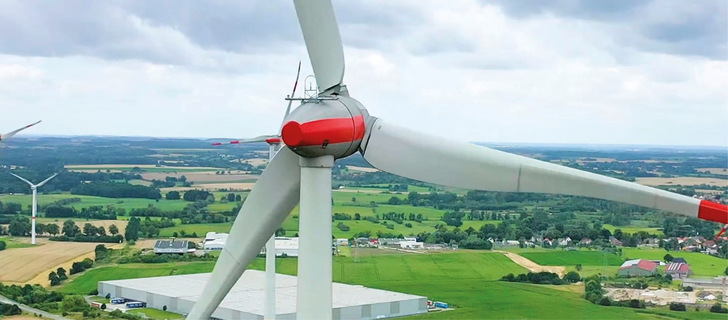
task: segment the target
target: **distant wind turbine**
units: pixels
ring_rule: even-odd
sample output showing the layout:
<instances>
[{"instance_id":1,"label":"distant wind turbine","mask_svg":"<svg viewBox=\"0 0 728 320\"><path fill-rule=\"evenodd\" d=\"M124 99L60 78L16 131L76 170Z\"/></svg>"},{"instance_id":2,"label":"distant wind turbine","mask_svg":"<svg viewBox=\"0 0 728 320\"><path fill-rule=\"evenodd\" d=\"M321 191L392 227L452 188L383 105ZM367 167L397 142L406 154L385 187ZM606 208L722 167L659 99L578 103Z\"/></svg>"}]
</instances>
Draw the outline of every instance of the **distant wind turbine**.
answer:
<instances>
[{"instance_id":1,"label":"distant wind turbine","mask_svg":"<svg viewBox=\"0 0 728 320\"><path fill-rule=\"evenodd\" d=\"M29 181L13 173L9 173L12 175L25 182L30 185L32 192L32 216L31 235L32 239L31 243L36 245L36 227L35 229L36 224L37 202L37 188L43 185L53 178L59 174L57 173L41 182L35 185Z\"/></svg>"}]
</instances>

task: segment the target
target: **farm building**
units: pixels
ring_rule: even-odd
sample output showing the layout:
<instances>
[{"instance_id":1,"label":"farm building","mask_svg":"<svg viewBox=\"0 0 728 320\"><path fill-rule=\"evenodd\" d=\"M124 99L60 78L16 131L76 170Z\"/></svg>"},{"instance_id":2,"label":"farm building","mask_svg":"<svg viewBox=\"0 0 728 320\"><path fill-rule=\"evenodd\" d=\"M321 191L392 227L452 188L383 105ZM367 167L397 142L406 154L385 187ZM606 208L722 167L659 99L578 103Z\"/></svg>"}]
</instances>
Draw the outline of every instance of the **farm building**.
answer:
<instances>
[{"instance_id":1,"label":"farm building","mask_svg":"<svg viewBox=\"0 0 728 320\"><path fill-rule=\"evenodd\" d=\"M109 295L145 302L149 308L162 309L166 306L168 311L183 314L188 313L199 298L210 276L210 273L109 281L101 281L98 286L99 296ZM426 297L368 288L361 286L333 283L333 319L377 319L427 313L427 301ZM224 320L263 319L264 302L265 271L247 270L225 298L212 316ZM276 278L277 294L276 300L277 314L276 319L295 319L297 277L277 274Z\"/></svg>"},{"instance_id":2,"label":"farm building","mask_svg":"<svg viewBox=\"0 0 728 320\"><path fill-rule=\"evenodd\" d=\"M675 279L683 279L693 274L688 264L684 263L679 263L671 262L666 268L665 273L671 275Z\"/></svg>"},{"instance_id":3,"label":"farm building","mask_svg":"<svg viewBox=\"0 0 728 320\"><path fill-rule=\"evenodd\" d=\"M635 276L652 276L657 274L657 268L658 264L647 260L639 259L625 261L618 271L618 276L628 277Z\"/></svg>"},{"instance_id":4,"label":"farm building","mask_svg":"<svg viewBox=\"0 0 728 320\"><path fill-rule=\"evenodd\" d=\"M424 249L424 244L423 242L411 241L400 241L399 244L400 248L405 249Z\"/></svg>"},{"instance_id":5,"label":"farm building","mask_svg":"<svg viewBox=\"0 0 728 320\"><path fill-rule=\"evenodd\" d=\"M203 242L203 249L208 250L223 250L229 234L225 233L207 232L207 233Z\"/></svg>"},{"instance_id":6,"label":"farm building","mask_svg":"<svg viewBox=\"0 0 728 320\"><path fill-rule=\"evenodd\" d=\"M156 240L153 250L155 254L183 254L188 252L188 240L176 240Z\"/></svg>"},{"instance_id":7,"label":"farm building","mask_svg":"<svg viewBox=\"0 0 728 320\"><path fill-rule=\"evenodd\" d=\"M284 255L290 257L297 257L299 249L299 238L295 237L294 238L282 237L276 237L275 240L276 256L282 256ZM261 249L261 254L265 254L265 247Z\"/></svg>"}]
</instances>

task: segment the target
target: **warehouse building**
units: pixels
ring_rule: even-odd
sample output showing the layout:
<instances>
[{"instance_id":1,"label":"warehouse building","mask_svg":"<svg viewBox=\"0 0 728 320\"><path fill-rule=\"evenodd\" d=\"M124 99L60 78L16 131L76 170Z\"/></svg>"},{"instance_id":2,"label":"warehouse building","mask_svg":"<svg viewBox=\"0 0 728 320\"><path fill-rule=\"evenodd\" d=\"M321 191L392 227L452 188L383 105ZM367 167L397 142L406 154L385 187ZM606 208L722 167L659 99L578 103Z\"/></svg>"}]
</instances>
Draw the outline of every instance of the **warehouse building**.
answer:
<instances>
[{"instance_id":1,"label":"warehouse building","mask_svg":"<svg viewBox=\"0 0 728 320\"><path fill-rule=\"evenodd\" d=\"M153 250L155 254L183 254L188 252L188 240L177 240L171 239L173 240L157 240L154 245Z\"/></svg>"},{"instance_id":2,"label":"warehouse building","mask_svg":"<svg viewBox=\"0 0 728 320\"><path fill-rule=\"evenodd\" d=\"M116 297L145 302L149 308L162 309L166 306L168 311L183 314L188 313L201 295L211 274L197 274L110 281L101 281L98 286L99 296L109 295ZM378 319L427 313L427 298L419 296L368 288L362 286L333 283L333 319ZM262 320L264 311L264 298L265 272L248 269L234 286L212 316L224 320ZM276 319L287 320L295 320L297 278L292 276L276 274L276 300L277 314Z\"/></svg>"},{"instance_id":3,"label":"warehouse building","mask_svg":"<svg viewBox=\"0 0 728 320\"><path fill-rule=\"evenodd\" d=\"M223 250L229 234L225 233L207 232L202 246L204 250Z\"/></svg>"}]
</instances>

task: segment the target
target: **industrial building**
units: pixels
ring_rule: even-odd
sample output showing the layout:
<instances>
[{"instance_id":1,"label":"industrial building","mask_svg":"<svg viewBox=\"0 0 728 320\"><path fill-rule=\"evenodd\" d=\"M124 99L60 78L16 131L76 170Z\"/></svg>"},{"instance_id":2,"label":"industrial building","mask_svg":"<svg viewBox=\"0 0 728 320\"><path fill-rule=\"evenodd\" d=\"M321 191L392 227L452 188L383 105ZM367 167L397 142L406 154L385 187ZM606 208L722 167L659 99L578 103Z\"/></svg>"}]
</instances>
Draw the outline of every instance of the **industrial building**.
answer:
<instances>
[{"instance_id":1,"label":"industrial building","mask_svg":"<svg viewBox=\"0 0 728 320\"><path fill-rule=\"evenodd\" d=\"M157 240L154 245L153 250L155 254L183 254L188 252L188 240L177 240L171 239L173 240Z\"/></svg>"},{"instance_id":2,"label":"industrial building","mask_svg":"<svg viewBox=\"0 0 728 320\"><path fill-rule=\"evenodd\" d=\"M223 250L229 234L225 233L207 232L204 240L202 246L204 250Z\"/></svg>"},{"instance_id":3,"label":"industrial building","mask_svg":"<svg viewBox=\"0 0 728 320\"><path fill-rule=\"evenodd\" d=\"M101 281L98 285L98 296L104 296L109 294L113 297L124 298L144 302L151 308L162 309L166 306L168 311L183 314L188 313L199 298L210 276L207 272L206 274L197 274L110 281ZM378 319L411 315L427 312L427 297L368 288L362 286L333 283L333 319ZM241 320L246 319L262 320L264 311L265 271L247 270L234 286L212 316L224 320ZM295 276L276 274L276 302L277 314L276 319L289 320L295 319L297 280Z\"/></svg>"},{"instance_id":4,"label":"industrial building","mask_svg":"<svg viewBox=\"0 0 728 320\"><path fill-rule=\"evenodd\" d=\"M646 260L640 259L635 259L633 260L629 260L623 263L618 271L618 276L622 277L643 276L653 276L657 274L657 269L658 263Z\"/></svg>"}]
</instances>

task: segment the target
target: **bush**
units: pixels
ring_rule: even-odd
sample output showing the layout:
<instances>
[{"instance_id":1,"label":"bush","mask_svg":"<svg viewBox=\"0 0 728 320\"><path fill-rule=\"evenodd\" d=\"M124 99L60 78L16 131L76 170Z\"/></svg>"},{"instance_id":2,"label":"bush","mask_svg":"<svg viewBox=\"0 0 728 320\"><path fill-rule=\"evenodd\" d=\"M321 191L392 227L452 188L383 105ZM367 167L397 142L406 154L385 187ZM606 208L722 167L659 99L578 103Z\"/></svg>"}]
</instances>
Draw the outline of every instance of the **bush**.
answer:
<instances>
[{"instance_id":1,"label":"bush","mask_svg":"<svg viewBox=\"0 0 728 320\"><path fill-rule=\"evenodd\" d=\"M686 306L684 305L686 304L673 302L669 304L669 309L673 311L686 311Z\"/></svg>"},{"instance_id":2,"label":"bush","mask_svg":"<svg viewBox=\"0 0 728 320\"><path fill-rule=\"evenodd\" d=\"M97 293L99 293L97 289L95 289L91 291L90 290L89 295L95 296L99 294Z\"/></svg>"},{"instance_id":3,"label":"bush","mask_svg":"<svg viewBox=\"0 0 728 320\"><path fill-rule=\"evenodd\" d=\"M6 244L4 241L0 241L0 251L5 250L7 245Z\"/></svg>"},{"instance_id":4,"label":"bush","mask_svg":"<svg viewBox=\"0 0 728 320\"><path fill-rule=\"evenodd\" d=\"M15 304L12 305L0 303L0 315L4 316L8 316L19 315L22 313L21 309Z\"/></svg>"},{"instance_id":5,"label":"bush","mask_svg":"<svg viewBox=\"0 0 728 320\"><path fill-rule=\"evenodd\" d=\"M718 302L717 302L710 308L710 312L715 313L728 313L728 308L723 308L721 304Z\"/></svg>"},{"instance_id":6,"label":"bush","mask_svg":"<svg viewBox=\"0 0 728 320\"><path fill-rule=\"evenodd\" d=\"M611 300L607 297L602 297L600 301L599 299L599 304L603 306L610 306L611 304Z\"/></svg>"}]
</instances>

